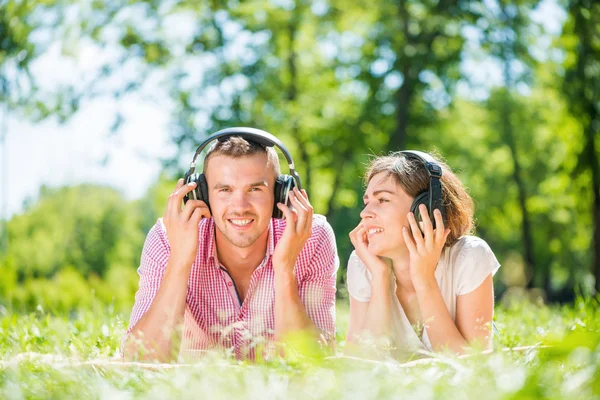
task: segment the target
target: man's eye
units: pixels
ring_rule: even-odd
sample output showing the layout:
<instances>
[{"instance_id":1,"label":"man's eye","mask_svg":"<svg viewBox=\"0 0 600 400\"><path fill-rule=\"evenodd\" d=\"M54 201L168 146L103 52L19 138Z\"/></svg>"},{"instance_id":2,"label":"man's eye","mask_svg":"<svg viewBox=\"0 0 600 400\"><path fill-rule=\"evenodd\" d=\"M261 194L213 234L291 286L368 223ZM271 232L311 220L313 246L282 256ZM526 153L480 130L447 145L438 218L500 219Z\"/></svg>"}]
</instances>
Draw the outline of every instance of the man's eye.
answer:
<instances>
[{"instance_id":1,"label":"man's eye","mask_svg":"<svg viewBox=\"0 0 600 400\"><path fill-rule=\"evenodd\" d=\"M381 203L388 202L388 200L383 198L379 198L378 200L380 204Z\"/></svg>"},{"instance_id":2,"label":"man's eye","mask_svg":"<svg viewBox=\"0 0 600 400\"><path fill-rule=\"evenodd\" d=\"M251 191L256 192L262 191L263 190L259 187L253 187L252 189L251 187Z\"/></svg>"},{"instance_id":3,"label":"man's eye","mask_svg":"<svg viewBox=\"0 0 600 400\"><path fill-rule=\"evenodd\" d=\"M227 188L223 188L219 189L219 192L227 192L230 190Z\"/></svg>"}]
</instances>

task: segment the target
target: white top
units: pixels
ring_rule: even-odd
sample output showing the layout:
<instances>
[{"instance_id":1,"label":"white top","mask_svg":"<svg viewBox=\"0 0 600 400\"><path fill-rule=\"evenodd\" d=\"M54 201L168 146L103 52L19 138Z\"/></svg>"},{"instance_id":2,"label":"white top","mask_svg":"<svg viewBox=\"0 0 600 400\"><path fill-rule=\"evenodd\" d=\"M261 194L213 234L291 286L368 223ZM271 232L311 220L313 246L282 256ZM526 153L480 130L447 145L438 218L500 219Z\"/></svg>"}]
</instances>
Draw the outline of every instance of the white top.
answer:
<instances>
[{"instance_id":1,"label":"white top","mask_svg":"<svg viewBox=\"0 0 600 400\"><path fill-rule=\"evenodd\" d=\"M480 286L488 275L496 273L500 265L488 244L483 240L474 236L462 236L450 247L444 249L435 270L435 277L446 305L453 320L456 321L456 309L457 297L471 292ZM392 300L392 315L391 332L395 350L392 353L398 358L402 358L411 354L420 349L433 350L425 329L422 339L418 337L404 312L396 294L396 282L393 278L390 293ZM347 284L350 295L356 300L362 302L369 302L371 297L371 273L354 251L353 251L348 262L347 275Z\"/></svg>"}]
</instances>

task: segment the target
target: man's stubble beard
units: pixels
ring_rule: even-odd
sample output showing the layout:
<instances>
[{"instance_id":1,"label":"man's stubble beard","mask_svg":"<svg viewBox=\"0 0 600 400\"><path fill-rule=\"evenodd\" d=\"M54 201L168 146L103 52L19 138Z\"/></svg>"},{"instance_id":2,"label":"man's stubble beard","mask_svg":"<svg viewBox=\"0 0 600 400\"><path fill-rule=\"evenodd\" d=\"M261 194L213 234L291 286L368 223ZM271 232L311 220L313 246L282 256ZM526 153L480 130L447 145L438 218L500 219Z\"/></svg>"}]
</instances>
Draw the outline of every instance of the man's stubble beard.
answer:
<instances>
[{"instance_id":1,"label":"man's stubble beard","mask_svg":"<svg viewBox=\"0 0 600 400\"><path fill-rule=\"evenodd\" d=\"M217 224L215 224L217 228L226 239L235 246L241 248L246 248L252 246L264 232L258 232L255 236L250 233L246 234L243 234L239 236L235 237L235 232L229 232L225 231ZM226 220L225 224L229 223Z\"/></svg>"}]
</instances>

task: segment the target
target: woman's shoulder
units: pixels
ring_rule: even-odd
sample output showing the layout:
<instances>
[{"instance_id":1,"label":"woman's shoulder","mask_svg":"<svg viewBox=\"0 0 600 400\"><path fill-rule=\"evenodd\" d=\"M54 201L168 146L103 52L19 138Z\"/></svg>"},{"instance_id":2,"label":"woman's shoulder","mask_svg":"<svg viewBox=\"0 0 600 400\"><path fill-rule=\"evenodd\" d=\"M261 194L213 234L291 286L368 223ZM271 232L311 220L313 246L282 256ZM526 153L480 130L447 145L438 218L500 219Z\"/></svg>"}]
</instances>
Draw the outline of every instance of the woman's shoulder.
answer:
<instances>
[{"instance_id":1,"label":"woman's shoulder","mask_svg":"<svg viewBox=\"0 0 600 400\"><path fill-rule=\"evenodd\" d=\"M472 249L482 248L487 249L491 249L487 242L483 239L477 236L469 235L464 235L459 238L452 246L452 248L455 248L460 251L468 251Z\"/></svg>"},{"instance_id":2,"label":"woman's shoulder","mask_svg":"<svg viewBox=\"0 0 600 400\"><path fill-rule=\"evenodd\" d=\"M490 274L494 275L500 266L498 261L491 248L486 241L478 237L469 235L460 237L454 244L451 249L450 261L452 273L454 276L454 281L457 287L457 295L468 293L478 287L485 278Z\"/></svg>"},{"instance_id":3,"label":"woman's shoulder","mask_svg":"<svg viewBox=\"0 0 600 400\"><path fill-rule=\"evenodd\" d=\"M369 302L371 295L371 291L370 282L372 278L371 275L366 266L358 256L354 250L349 257L347 268L347 285L348 291L352 297L361 302Z\"/></svg>"}]
</instances>

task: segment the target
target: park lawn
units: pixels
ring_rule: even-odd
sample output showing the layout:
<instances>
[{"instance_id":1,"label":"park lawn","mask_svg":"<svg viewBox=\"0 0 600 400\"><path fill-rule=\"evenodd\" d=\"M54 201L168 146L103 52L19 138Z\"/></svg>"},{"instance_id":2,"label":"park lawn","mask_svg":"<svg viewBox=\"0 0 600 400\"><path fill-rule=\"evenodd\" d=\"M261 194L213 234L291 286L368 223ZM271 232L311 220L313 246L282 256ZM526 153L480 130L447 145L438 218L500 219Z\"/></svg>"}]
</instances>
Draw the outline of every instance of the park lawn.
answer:
<instances>
[{"instance_id":1,"label":"park lawn","mask_svg":"<svg viewBox=\"0 0 600 400\"><path fill-rule=\"evenodd\" d=\"M600 398L600 313L597 299L579 300L571 306L544 306L527 302L497 307L495 319L501 333L496 348L529 346L525 349L474 355L463 358L440 354L428 360L402 364L394 362L376 362L349 358L297 355L289 359L251 364L218 357L208 357L191 365L126 365L113 361L117 356L121 338L127 323L127 316L105 306L69 315L53 315L39 307L37 311L29 314L15 314L5 311L0 319L0 399L41 398L77 398L127 399L140 397L157 399L178 398L283 398L334 398L371 399L411 397L417 399L479 399L538 398L563 399ZM339 300L338 305L338 350L343 351L348 319L347 301Z\"/></svg>"}]
</instances>

